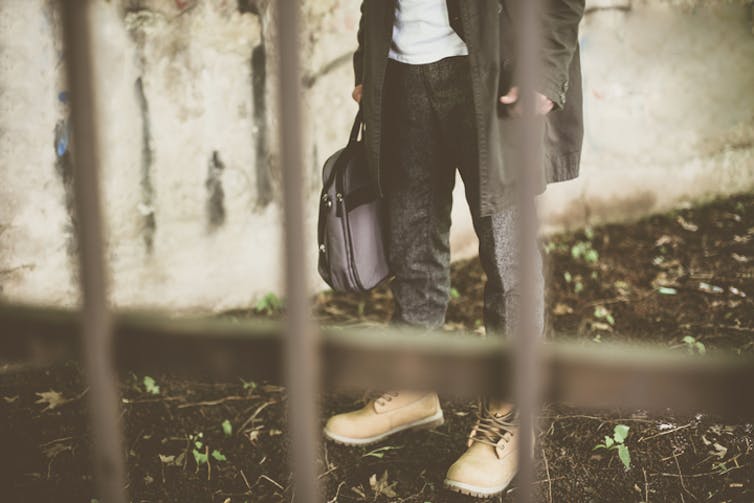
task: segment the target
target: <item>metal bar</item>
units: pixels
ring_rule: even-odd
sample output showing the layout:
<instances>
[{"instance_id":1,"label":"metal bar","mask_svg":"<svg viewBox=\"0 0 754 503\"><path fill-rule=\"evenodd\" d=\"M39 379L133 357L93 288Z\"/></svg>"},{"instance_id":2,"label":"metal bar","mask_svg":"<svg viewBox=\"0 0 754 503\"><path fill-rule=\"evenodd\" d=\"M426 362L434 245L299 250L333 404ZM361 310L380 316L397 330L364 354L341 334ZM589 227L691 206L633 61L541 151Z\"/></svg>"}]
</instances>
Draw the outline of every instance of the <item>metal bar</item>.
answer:
<instances>
[{"instance_id":1,"label":"metal bar","mask_svg":"<svg viewBox=\"0 0 754 503\"><path fill-rule=\"evenodd\" d=\"M125 482L126 477L117 383L112 358L112 328L108 305L106 270L103 254L102 221L99 191L100 140L97 120L92 47L91 4L88 0L70 0L62 3L63 33L66 55L67 75L71 98L71 115L73 127L74 184L80 278L83 304L82 308L81 345L84 369L89 387L88 402L92 433L92 464L95 474L96 489L101 500L110 503L126 502Z\"/></svg>"},{"instance_id":2,"label":"metal bar","mask_svg":"<svg viewBox=\"0 0 754 503\"><path fill-rule=\"evenodd\" d=\"M294 492L301 500L315 502L320 500L317 472L317 455L319 447L319 418L316 401L319 386L317 334L308 320L310 310L306 277L309 273L305 251L309 249L306 240L303 181L305 177L301 125L301 77L299 65L299 2L285 1L277 3L277 38L279 55L280 141L283 172L285 227L285 261L287 318L285 360L288 389L288 409L289 433L291 441L290 452L294 477Z\"/></svg>"},{"instance_id":3,"label":"metal bar","mask_svg":"<svg viewBox=\"0 0 754 503\"><path fill-rule=\"evenodd\" d=\"M727 355L695 357L660 346L640 346L605 344L588 348L577 342L545 343L542 354L543 398L549 402L562 402L577 407L610 408L642 408L663 414L670 410L680 413L706 411L734 421L754 419L754 400L741 399L741 383L754 382L754 356ZM327 390L363 389L381 381L385 387L408 386L418 389L443 389L454 395L473 397L482 392L509 399L512 394L511 347L500 338L481 338L474 333L434 334L406 329L399 332L388 328L348 329L323 327L320 352L324 366L323 381ZM156 313L125 312L112 315L119 369L235 380L239 377L282 383L284 376L280 365L283 355L282 323L263 320L226 320L214 318L195 318L169 319ZM0 305L0 356L17 361L29 360L46 365L75 358L81 321L75 312L62 309Z\"/></svg>"},{"instance_id":4,"label":"metal bar","mask_svg":"<svg viewBox=\"0 0 754 503\"><path fill-rule=\"evenodd\" d=\"M516 352L514 361L515 389L515 400L519 415L520 427L518 439L518 465L516 502L527 503L533 501L531 488L535 478L535 470L533 460L535 423L540 407L540 347L543 334L538 333L534 306L544 300L534 297L543 293L535 291L534 275L540 273L535 268L534 254L539 253L536 244L539 223L537 219L533 196L535 192L535 175L541 168L542 139L538 134L538 122L541 118L536 116L535 84L539 71L537 58L540 42L536 16L538 12L538 0L520 2L520 42L517 46L517 60L522 63L518 82L523 115L520 121L521 154L515 165L518 170L517 204L520 216L517 227L519 260L520 310L518 317L519 322L515 335Z\"/></svg>"}]
</instances>

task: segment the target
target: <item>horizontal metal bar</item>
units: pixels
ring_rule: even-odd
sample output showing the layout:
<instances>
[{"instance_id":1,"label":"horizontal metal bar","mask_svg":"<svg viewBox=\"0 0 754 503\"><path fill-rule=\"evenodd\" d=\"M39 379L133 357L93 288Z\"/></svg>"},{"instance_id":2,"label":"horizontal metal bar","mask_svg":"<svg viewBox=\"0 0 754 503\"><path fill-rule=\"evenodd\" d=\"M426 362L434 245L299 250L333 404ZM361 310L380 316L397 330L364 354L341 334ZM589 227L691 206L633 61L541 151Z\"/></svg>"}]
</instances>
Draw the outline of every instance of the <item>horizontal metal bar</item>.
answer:
<instances>
[{"instance_id":1,"label":"horizontal metal bar","mask_svg":"<svg viewBox=\"0 0 754 503\"><path fill-rule=\"evenodd\" d=\"M731 419L754 419L754 401L740 390L754 380L754 356L712 355L695 357L660 347L604 344L584 347L581 343L552 342L544 345L542 382L545 402L562 402L578 407L637 408L658 411L694 412L703 410ZM435 389L448 395L467 396L489 393L505 398L512 396L511 351L502 339L468 334L419 332L406 329L321 327L322 384L328 390L351 390L372 387L376 381L386 388ZM168 318L158 313L116 312L113 320L118 368L144 372L167 371L188 376L228 380L240 377L283 383L282 353L283 349L282 325L276 321L208 318ZM33 307L0 305L0 356L7 360L31 360L44 365L77 357L78 316L74 311Z\"/></svg>"}]
</instances>

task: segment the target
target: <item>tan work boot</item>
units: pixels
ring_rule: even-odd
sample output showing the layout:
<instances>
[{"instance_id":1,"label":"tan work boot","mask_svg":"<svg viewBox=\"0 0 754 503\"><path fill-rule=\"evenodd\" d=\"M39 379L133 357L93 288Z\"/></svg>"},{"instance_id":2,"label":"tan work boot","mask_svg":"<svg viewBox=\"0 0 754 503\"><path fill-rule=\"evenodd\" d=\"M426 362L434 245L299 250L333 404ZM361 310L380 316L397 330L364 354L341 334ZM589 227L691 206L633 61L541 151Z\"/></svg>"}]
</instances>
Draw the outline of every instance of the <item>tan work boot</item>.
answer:
<instances>
[{"instance_id":1,"label":"tan work boot","mask_svg":"<svg viewBox=\"0 0 754 503\"><path fill-rule=\"evenodd\" d=\"M515 420L515 412L512 406L505 404L481 404L477 421L469 436L467 444L468 449L448 470L444 483L449 490L475 497L486 498L500 494L507 488L517 472L518 435L519 429Z\"/></svg>"},{"instance_id":2,"label":"tan work boot","mask_svg":"<svg viewBox=\"0 0 754 503\"><path fill-rule=\"evenodd\" d=\"M392 391L384 393L377 398L369 401L366 406L358 410L333 416L328 421L324 429L325 436L335 442L347 445L365 445L380 441L395 433L409 429L428 429L442 425L444 421L443 413L436 393L397 392Z\"/></svg>"}]
</instances>

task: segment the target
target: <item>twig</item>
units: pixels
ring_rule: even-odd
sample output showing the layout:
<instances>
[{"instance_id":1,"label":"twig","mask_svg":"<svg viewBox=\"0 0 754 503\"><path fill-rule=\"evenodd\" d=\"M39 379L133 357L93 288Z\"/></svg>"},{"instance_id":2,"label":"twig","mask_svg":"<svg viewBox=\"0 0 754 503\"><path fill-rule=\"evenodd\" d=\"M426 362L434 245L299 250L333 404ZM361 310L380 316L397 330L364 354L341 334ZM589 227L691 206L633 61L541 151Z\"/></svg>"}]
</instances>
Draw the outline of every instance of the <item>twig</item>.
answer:
<instances>
[{"instance_id":1,"label":"twig","mask_svg":"<svg viewBox=\"0 0 754 503\"><path fill-rule=\"evenodd\" d=\"M665 431L646 437L641 437L638 441L638 442L642 442L650 439L669 434L676 432L683 429L687 428L693 424L694 423L690 422L689 423L673 429Z\"/></svg>"},{"instance_id":2,"label":"twig","mask_svg":"<svg viewBox=\"0 0 754 503\"><path fill-rule=\"evenodd\" d=\"M210 406L219 405L229 401L237 401L253 399L258 397L251 395L253 396L229 396L219 399L215 400L181 404L176 407L180 409L195 407L206 406Z\"/></svg>"},{"instance_id":3,"label":"twig","mask_svg":"<svg viewBox=\"0 0 754 503\"><path fill-rule=\"evenodd\" d=\"M648 483L646 470L642 467L642 468L644 479L645 485L644 483L645 493L645 502L643 503L649 503L648 490Z\"/></svg>"},{"instance_id":4,"label":"twig","mask_svg":"<svg viewBox=\"0 0 754 503\"><path fill-rule=\"evenodd\" d=\"M259 406L251 416L242 424L238 430L239 433L245 430L246 426L254 420L263 409L272 404L276 402L273 401L268 401Z\"/></svg>"},{"instance_id":5,"label":"twig","mask_svg":"<svg viewBox=\"0 0 754 503\"><path fill-rule=\"evenodd\" d=\"M697 478L711 476L721 475L720 471L712 471L708 472L693 474L682 475L683 478ZM657 472L649 475L653 476L676 477L680 477L679 475L674 473L661 472ZM747 467L748 465L743 465L729 469L724 473L726 473Z\"/></svg>"},{"instance_id":6,"label":"twig","mask_svg":"<svg viewBox=\"0 0 754 503\"><path fill-rule=\"evenodd\" d=\"M640 418L614 418L593 416L581 414L576 414L574 415L563 415L543 416L539 416L543 419L561 420L568 419L589 419L604 422L629 422L656 423L655 420L644 419Z\"/></svg>"},{"instance_id":7,"label":"twig","mask_svg":"<svg viewBox=\"0 0 754 503\"><path fill-rule=\"evenodd\" d=\"M252 489L250 484L242 469L239 469L241 475L247 488L248 488L250 492Z\"/></svg>"},{"instance_id":8,"label":"twig","mask_svg":"<svg viewBox=\"0 0 754 503\"><path fill-rule=\"evenodd\" d=\"M64 437L53 440L40 444L39 445L40 449L41 448L51 445L55 443L62 442L70 440L72 440L76 437L70 436L66 437Z\"/></svg>"},{"instance_id":9,"label":"twig","mask_svg":"<svg viewBox=\"0 0 754 503\"><path fill-rule=\"evenodd\" d=\"M549 470L549 466L544 447L542 450L542 455L545 467L548 485L548 499L549 503L552 503L552 482Z\"/></svg>"},{"instance_id":10,"label":"twig","mask_svg":"<svg viewBox=\"0 0 754 503\"><path fill-rule=\"evenodd\" d=\"M680 484L683 490L693 498L696 499L696 498L686 487L684 482L684 478L676 455L674 455L673 458L676 464L678 470L678 474L680 482Z\"/></svg>"},{"instance_id":11,"label":"twig","mask_svg":"<svg viewBox=\"0 0 754 503\"><path fill-rule=\"evenodd\" d=\"M266 475L263 474L258 478L262 478L268 481L273 484L282 491L285 491L285 488L280 484Z\"/></svg>"},{"instance_id":12,"label":"twig","mask_svg":"<svg viewBox=\"0 0 754 503\"><path fill-rule=\"evenodd\" d=\"M183 397L157 397L159 398L137 399L133 399L123 398L121 399L122 403L127 404L153 403L158 402L178 401L183 399Z\"/></svg>"},{"instance_id":13,"label":"twig","mask_svg":"<svg viewBox=\"0 0 754 503\"><path fill-rule=\"evenodd\" d=\"M208 445L205 445L205 453L207 465L207 480L210 481L211 479L211 465L208 447Z\"/></svg>"},{"instance_id":14,"label":"twig","mask_svg":"<svg viewBox=\"0 0 754 503\"><path fill-rule=\"evenodd\" d=\"M345 485L345 481L341 481L336 490L336 492L333 498L327 501L329 502L326 503L335 503L337 500L340 490L343 485Z\"/></svg>"},{"instance_id":15,"label":"twig","mask_svg":"<svg viewBox=\"0 0 754 503\"><path fill-rule=\"evenodd\" d=\"M754 328L736 326L734 325L708 324L689 323L689 327L703 328L720 329L736 331L750 333L754 332Z\"/></svg>"}]
</instances>

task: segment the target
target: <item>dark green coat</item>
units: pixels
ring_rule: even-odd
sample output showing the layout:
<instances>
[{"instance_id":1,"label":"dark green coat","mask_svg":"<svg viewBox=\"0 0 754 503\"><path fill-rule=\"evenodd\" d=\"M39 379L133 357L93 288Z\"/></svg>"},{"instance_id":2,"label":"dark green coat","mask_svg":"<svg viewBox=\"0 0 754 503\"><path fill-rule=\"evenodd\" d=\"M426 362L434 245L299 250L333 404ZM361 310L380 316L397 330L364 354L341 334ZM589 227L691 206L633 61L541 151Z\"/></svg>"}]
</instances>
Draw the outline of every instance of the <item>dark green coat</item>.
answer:
<instances>
[{"instance_id":1,"label":"dark green coat","mask_svg":"<svg viewBox=\"0 0 754 503\"><path fill-rule=\"evenodd\" d=\"M514 119L500 111L498 100L515 82L515 30L519 0L457 0L459 18L450 20L453 27L460 23L469 53L477 129L480 179L480 200L476 203L483 216L500 211L507 203L516 171L511 166L516 150ZM543 191L547 183L568 180L578 176L583 132L581 77L578 44L578 26L583 14L585 0L543 0L541 78L537 90L552 100L556 107L544 117L542 170L537 174L539 192ZM363 84L362 107L364 114L366 147L369 168L380 184L380 167L382 91L393 27L395 0L363 0L358 35L358 48L353 57L356 84Z\"/></svg>"}]
</instances>

